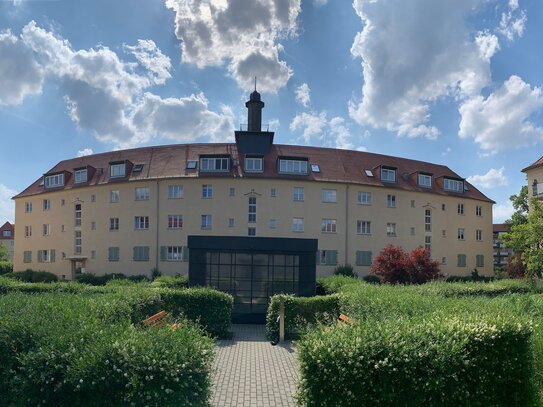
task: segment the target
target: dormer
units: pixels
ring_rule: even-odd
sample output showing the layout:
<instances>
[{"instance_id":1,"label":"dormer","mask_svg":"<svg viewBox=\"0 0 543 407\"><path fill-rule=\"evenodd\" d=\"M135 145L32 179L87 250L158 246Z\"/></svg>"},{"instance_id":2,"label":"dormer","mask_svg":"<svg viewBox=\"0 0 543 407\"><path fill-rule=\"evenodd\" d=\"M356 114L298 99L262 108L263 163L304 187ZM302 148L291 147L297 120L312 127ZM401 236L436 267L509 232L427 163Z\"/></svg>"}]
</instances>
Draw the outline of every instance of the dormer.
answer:
<instances>
[{"instance_id":1,"label":"dormer","mask_svg":"<svg viewBox=\"0 0 543 407\"><path fill-rule=\"evenodd\" d=\"M304 157L286 157L278 157L278 163L277 161L278 169L278 173L282 174L303 175L308 175L308 158Z\"/></svg>"},{"instance_id":2,"label":"dormer","mask_svg":"<svg viewBox=\"0 0 543 407\"><path fill-rule=\"evenodd\" d=\"M45 189L61 188L65 186L66 182L70 179L71 173L68 171L61 171L59 172L44 174L43 179L43 185Z\"/></svg>"},{"instance_id":3,"label":"dormer","mask_svg":"<svg viewBox=\"0 0 543 407\"><path fill-rule=\"evenodd\" d=\"M443 180L443 190L448 192L463 193L464 193L464 181L463 179L448 177L444 177Z\"/></svg>"},{"instance_id":4,"label":"dormer","mask_svg":"<svg viewBox=\"0 0 543 407\"><path fill-rule=\"evenodd\" d=\"M380 178L382 182L393 183L395 183L397 174L396 175L397 169L396 167L386 166L382 165L380 169Z\"/></svg>"},{"instance_id":5,"label":"dormer","mask_svg":"<svg viewBox=\"0 0 543 407\"><path fill-rule=\"evenodd\" d=\"M128 160L124 160L120 161L114 161L109 163L109 179L120 179L125 178L131 173L133 166L132 162Z\"/></svg>"},{"instance_id":6,"label":"dormer","mask_svg":"<svg viewBox=\"0 0 543 407\"><path fill-rule=\"evenodd\" d=\"M199 172L229 172L230 168L230 155L200 155L199 160Z\"/></svg>"},{"instance_id":7,"label":"dormer","mask_svg":"<svg viewBox=\"0 0 543 407\"><path fill-rule=\"evenodd\" d=\"M88 183L93 177L97 169L91 166L84 166L82 167L74 168L74 184L78 185Z\"/></svg>"},{"instance_id":8,"label":"dormer","mask_svg":"<svg viewBox=\"0 0 543 407\"><path fill-rule=\"evenodd\" d=\"M417 175L417 184L419 187L426 188L432 188L433 184L433 178L432 174L423 172L418 172Z\"/></svg>"}]
</instances>

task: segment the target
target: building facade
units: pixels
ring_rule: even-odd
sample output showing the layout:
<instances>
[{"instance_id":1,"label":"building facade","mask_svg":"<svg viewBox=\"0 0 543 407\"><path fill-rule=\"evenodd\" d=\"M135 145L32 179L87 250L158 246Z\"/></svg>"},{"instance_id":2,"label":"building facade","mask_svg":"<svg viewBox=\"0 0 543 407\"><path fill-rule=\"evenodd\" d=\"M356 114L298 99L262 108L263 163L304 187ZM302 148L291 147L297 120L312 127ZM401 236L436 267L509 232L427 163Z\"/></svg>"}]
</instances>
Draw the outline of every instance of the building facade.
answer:
<instances>
[{"instance_id":1,"label":"building facade","mask_svg":"<svg viewBox=\"0 0 543 407\"><path fill-rule=\"evenodd\" d=\"M501 237L503 234L509 232L509 227L505 224L493 224L493 249L494 263L495 269L500 268L502 269L508 264L509 260L514 253L512 249L507 247L502 240Z\"/></svg>"},{"instance_id":2,"label":"building facade","mask_svg":"<svg viewBox=\"0 0 543 407\"><path fill-rule=\"evenodd\" d=\"M10 257L10 261L13 261L14 257L14 248L15 230L15 226L8 221L6 221L0 228L0 244L6 248L9 253Z\"/></svg>"},{"instance_id":3,"label":"building facade","mask_svg":"<svg viewBox=\"0 0 543 407\"><path fill-rule=\"evenodd\" d=\"M190 237L211 237L217 251L217 242L246 238L308 239L314 242L316 275L330 275L338 264L351 264L360 275L366 275L373 259L386 244L400 245L409 251L420 245L430 248L432 257L440 262L442 272L451 275L468 275L475 268L482 274L491 275L493 270L492 241L492 201L447 166L371 153L324 148L274 144L274 132L261 131L261 111L264 104L255 90L246 105L249 111L247 130L235 132L236 143L171 145L116 151L66 160L59 163L14 198L16 203L15 270L32 269L49 271L69 280L78 269L98 274L121 273L128 275L149 274L154 267L164 274L189 274ZM269 240L269 253L281 256L281 248L292 245L286 240ZM295 264L302 257L296 256L273 261ZM217 260L217 269L225 269L221 260ZM207 260L212 263L211 251Z\"/></svg>"}]
</instances>

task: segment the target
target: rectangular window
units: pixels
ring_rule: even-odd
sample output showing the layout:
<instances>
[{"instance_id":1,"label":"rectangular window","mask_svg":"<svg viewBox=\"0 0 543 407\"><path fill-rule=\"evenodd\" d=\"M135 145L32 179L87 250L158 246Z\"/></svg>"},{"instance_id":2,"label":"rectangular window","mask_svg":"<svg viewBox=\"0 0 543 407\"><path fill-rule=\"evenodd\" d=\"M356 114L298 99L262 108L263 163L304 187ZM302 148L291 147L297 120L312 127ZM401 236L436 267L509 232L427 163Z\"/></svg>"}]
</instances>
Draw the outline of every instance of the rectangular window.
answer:
<instances>
[{"instance_id":1,"label":"rectangular window","mask_svg":"<svg viewBox=\"0 0 543 407\"><path fill-rule=\"evenodd\" d=\"M183 247L181 246L161 246L160 251L161 249L160 257L161 261L172 261L177 262L182 261L183 255Z\"/></svg>"},{"instance_id":2,"label":"rectangular window","mask_svg":"<svg viewBox=\"0 0 543 407\"><path fill-rule=\"evenodd\" d=\"M95 250L91 250L91 259L95 259L96 255L96 251Z\"/></svg>"},{"instance_id":3,"label":"rectangular window","mask_svg":"<svg viewBox=\"0 0 543 407\"><path fill-rule=\"evenodd\" d=\"M482 241L482 230L477 229L476 232L476 240L478 241Z\"/></svg>"},{"instance_id":4,"label":"rectangular window","mask_svg":"<svg viewBox=\"0 0 543 407\"><path fill-rule=\"evenodd\" d=\"M371 266L372 262L372 252L370 251L356 251L356 265L359 266Z\"/></svg>"},{"instance_id":5,"label":"rectangular window","mask_svg":"<svg viewBox=\"0 0 543 407\"><path fill-rule=\"evenodd\" d=\"M211 199L213 196L213 188L211 184L206 184L202 185L202 198L205 199Z\"/></svg>"},{"instance_id":6,"label":"rectangular window","mask_svg":"<svg viewBox=\"0 0 543 407\"><path fill-rule=\"evenodd\" d=\"M411 200L411 207L414 208L415 208L415 200Z\"/></svg>"},{"instance_id":7,"label":"rectangular window","mask_svg":"<svg viewBox=\"0 0 543 407\"><path fill-rule=\"evenodd\" d=\"M221 172L225 172L229 170L229 157L200 157L200 164L199 171L216 172L214 171Z\"/></svg>"},{"instance_id":8,"label":"rectangular window","mask_svg":"<svg viewBox=\"0 0 543 407\"><path fill-rule=\"evenodd\" d=\"M65 199L61 199L61 206L65 206Z\"/></svg>"},{"instance_id":9,"label":"rectangular window","mask_svg":"<svg viewBox=\"0 0 543 407\"><path fill-rule=\"evenodd\" d=\"M150 251L148 246L135 246L133 249L133 260L136 261L149 261L149 251Z\"/></svg>"},{"instance_id":10,"label":"rectangular window","mask_svg":"<svg viewBox=\"0 0 543 407\"><path fill-rule=\"evenodd\" d=\"M431 248L431 241L432 237L430 236L425 236L425 249L429 250L430 252Z\"/></svg>"},{"instance_id":11,"label":"rectangular window","mask_svg":"<svg viewBox=\"0 0 543 407\"><path fill-rule=\"evenodd\" d=\"M246 157L245 160L245 171L248 172L262 172L263 170L263 158L261 157Z\"/></svg>"},{"instance_id":12,"label":"rectangular window","mask_svg":"<svg viewBox=\"0 0 543 407\"><path fill-rule=\"evenodd\" d=\"M442 257L441 262L442 265L446 265L447 263L447 259L446 257Z\"/></svg>"},{"instance_id":13,"label":"rectangular window","mask_svg":"<svg viewBox=\"0 0 543 407\"><path fill-rule=\"evenodd\" d=\"M92 194L91 197L91 202L95 202L96 200L96 195Z\"/></svg>"},{"instance_id":14,"label":"rectangular window","mask_svg":"<svg viewBox=\"0 0 543 407\"><path fill-rule=\"evenodd\" d=\"M229 228L233 228L235 225L235 218L229 218L228 221L228 226Z\"/></svg>"},{"instance_id":15,"label":"rectangular window","mask_svg":"<svg viewBox=\"0 0 543 407\"><path fill-rule=\"evenodd\" d=\"M113 217L115 218L110 218L110 223L109 230L112 231L119 230L119 218L117 217Z\"/></svg>"},{"instance_id":16,"label":"rectangular window","mask_svg":"<svg viewBox=\"0 0 543 407\"><path fill-rule=\"evenodd\" d=\"M54 262L54 257L52 252L54 252L53 250L49 251L50 250L38 250L37 255L38 253L38 262L46 262L44 263L50 262Z\"/></svg>"},{"instance_id":17,"label":"rectangular window","mask_svg":"<svg viewBox=\"0 0 543 407\"><path fill-rule=\"evenodd\" d=\"M110 164L110 178L116 178L125 177L126 173L126 163L122 162L124 163Z\"/></svg>"},{"instance_id":18,"label":"rectangular window","mask_svg":"<svg viewBox=\"0 0 543 407\"><path fill-rule=\"evenodd\" d=\"M30 202L25 202L25 212L27 213L31 213L32 211L32 203Z\"/></svg>"},{"instance_id":19,"label":"rectangular window","mask_svg":"<svg viewBox=\"0 0 543 407\"><path fill-rule=\"evenodd\" d=\"M82 232L80 231L75 231L74 236L74 252L76 255L80 255L82 252Z\"/></svg>"},{"instance_id":20,"label":"rectangular window","mask_svg":"<svg viewBox=\"0 0 543 407\"><path fill-rule=\"evenodd\" d=\"M458 254L457 259L457 266L460 267L466 267L466 255L464 254Z\"/></svg>"},{"instance_id":21,"label":"rectangular window","mask_svg":"<svg viewBox=\"0 0 543 407\"><path fill-rule=\"evenodd\" d=\"M10 230L5 230L2 232L2 236L5 237L11 237L12 235L12 231Z\"/></svg>"},{"instance_id":22,"label":"rectangular window","mask_svg":"<svg viewBox=\"0 0 543 407\"><path fill-rule=\"evenodd\" d=\"M31 263L32 261L32 251L24 251L23 254L23 262L26 263Z\"/></svg>"},{"instance_id":23,"label":"rectangular window","mask_svg":"<svg viewBox=\"0 0 543 407\"><path fill-rule=\"evenodd\" d=\"M183 219L182 215L168 215L168 229L179 229L183 228Z\"/></svg>"},{"instance_id":24,"label":"rectangular window","mask_svg":"<svg viewBox=\"0 0 543 407\"><path fill-rule=\"evenodd\" d=\"M295 232L303 232L304 230L304 219L295 217L296 218L292 218L292 231Z\"/></svg>"},{"instance_id":25,"label":"rectangular window","mask_svg":"<svg viewBox=\"0 0 543 407\"><path fill-rule=\"evenodd\" d=\"M138 230L145 230L149 229L149 217L147 216L135 216L135 229Z\"/></svg>"},{"instance_id":26,"label":"rectangular window","mask_svg":"<svg viewBox=\"0 0 543 407\"><path fill-rule=\"evenodd\" d=\"M118 247L109 247L108 250L108 261L112 262L116 262L120 260L120 248Z\"/></svg>"},{"instance_id":27,"label":"rectangular window","mask_svg":"<svg viewBox=\"0 0 543 407\"><path fill-rule=\"evenodd\" d=\"M277 227L277 220L275 219L269 219L269 228L272 229L276 229Z\"/></svg>"},{"instance_id":28,"label":"rectangular window","mask_svg":"<svg viewBox=\"0 0 543 407\"><path fill-rule=\"evenodd\" d=\"M91 222L91 230L95 230L96 228L96 224L93 220L93 222Z\"/></svg>"},{"instance_id":29,"label":"rectangular window","mask_svg":"<svg viewBox=\"0 0 543 407\"><path fill-rule=\"evenodd\" d=\"M320 254L319 264L324 265L337 265L337 250L322 250L321 249Z\"/></svg>"},{"instance_id":30,"label":"rectangular window","mask_svg":"<svg viewBox=\"0 0 543 407\"><path fill-rule=\"evenodd\" d=\"M381 181L386 182L395 182L396 180L396 170L391 168L382 167L381 170Z\"/></svg>"},{"instance_id":31,"label":"rectangular window","mask_svg":"<svg viewBox=\"0 0 543 407\"><path fill-rule=\"evenodd\" d=\"M446 237L446 230L444 230L446 229L442 230L442 237Z\"/></svg>"},{"instance_id":32,"label":"rectangular window","mask_svg":"<svg viewBox=\"0 0 543 407\"><path fill-rule=\"evenodd\" d=\"M465 238L465 229L463 228L458 228L458 235L457 233L458 240L464 240Z\"/></svg>"},{"instance_id":33,"label":"rectangular window","mask_svg":"<svg viewBox=\"0 0 543 407\"><path fill-rule=\"evenodd\" d=\"M44 199L43 202L43 210L46 211L51 209L51 204L49 199Z\"/></svg>"},{"instance_id":34,"label":"rectangular window","mask_svg":"<svg viewBox=\"0 0 543 407\"><path fill-rule=\"evenodd\" d=\"M426 209L425 212L425 231L429 232L432 230L431 225L431 211L430 209Z\"/></svg>"},{"instance_id":35,"label":"rectangular window","mask_svg":"<svg viewBox=\"0 0 543 407\"><path fill-rule=\"evenodd\" d=\"M484 267L484 255L476 255L476 267Z\"/></svg>"},{"instance_id":36,"label":"rectangular window","mask_svg":"<svg viewBox=\"0 0 543 407\"><path fill-rule=\"evenodd\" d=\"M423 174L419 173L418 176L418 185L425 188L431 188L432 186L432 176L427 174Z\"/></svg>"},{"instance_id":37,"label":"rectangular window","mask_svg":"<svg viewBox=\"0 0 543 407\"><path fill-rule=\"evenodd\" d=\"M254 227L249 227L248 230L248 236L256 236L256 228Z\"/></svg>"},{"instance_id":38,"label":"rectangular window","mask_svg":"<svg viewBox=\"0 0 543 407\"><path fill-rule=\"evenodd\" d=\"M459 203L457 206L457 213L460 215L464 215L464 205L463 203Z\"/></svg>"},{"instance_id":39,"label":"rectangular window","mask_svg":"<svg viewBox=\"0 0 543 407\"><path fill-rule=\"evenodd\" d=\"M110 193L110 202L113 203L117 203L119 202L120 194L119 190L111 190Z\"/></svg>"},{"instance_id":40,"label":"rectangular window","mask_svg":"<svg viewBox=\"0 0 543 407\"><path fill-rule=\"evenodd\" d=\"M272 187L270 190L270 197L275 198L277 196L277 192L276 188Z\"/></svg>"},{"instance_id":41,"label":"rectangular window","mask_svg":"<svg viewBox=\"0 0 543 407\"><path fill-rule=\"evenodd\" d=\"M388 194L387 197L387 207L390 208L395 208L396 206L396 199L395 195Z\"/></svg>"},{"instance_id":42,"label":"rectangular window","mask_svg":"<svg viewBox=\"0 0 543 407\"><path fill-rule=\"evenodd\" d=\"M329 203L336 203L337 201L337 190L333 189L322 189L321 192L322 202Z\"/></svg>"},{"instance_id":43,"label":"rectangular window","mask_svg":"<svg viewBox=\"0 0 543 407\"><path fill-rule=\"evenodd\" d=\"M183 185L169 185L168 188L168 199L182 199L184 194Z\"/></svg>"},{"instance_id":44,"label":"rectangular window","mask_svg":"<svg viewBox=\"0 0 543 407\"><path fill-rule=\"evenodd\" d=\"M415 236L416 232L416 228L415 227L411 227L410 230L410 234L411 236Z\"/></svg>"},{"instance_id":45,"label":"rectangular window","mask_svg":"<svg viewBox=\"0 0 543 407\"><path fill-rule=\"evenodd\" d=\"M234 197L235 195L235 187L230 187L229 190L229 196Z\"/></svg>"},{"instance_id":46,"label":"rectangular window","mask_svg":"<svg viewBox=\"0 0 543 407\"><path fill-rule=\"evenodd\" d=\"M58 174L45 176L44 182L45 188L50 188L64 186L64 173L63 173Z\"/></svg>"},{"instance_id":47,"label":"rectangular window","mask_svg":"<svg viewBox=\"0 0 543 407\"><path fill-rule=\"evenodd\" d=\"M31 237L32 235L32 227L30 226L25 226L25 237Z\"/></svg>"},{"instance_id":48,"label":"rectangular window","mask_svg":"<svg viewBox=\"0 0 543 407\"><path fill-rule=\"evenodd\" d=\"M78 169L74 171L74 182L77 183L83 183L87 182L88 173L87 168L82 168L84 169Z\"/></svg>"},{"instance_id":49,"label":"rectangular window","mask_svg":"<svg viewBox=\"0 0 543 407\"><path fill-rule=\"evenodd\" d=\"M389 237L395 237L396 235L396 223L387 223L386 229L388 238Z\"/></svg>"},{"instance_id":50,"label":"rectangular window","mask_svg":"<svg viewBox=\"0 0 543 407\"><path fill-rule=\"evenodd\" d=\"M82 222L82 205L80 204L76 204L74 210L75 208L75 216L74 218L75 222L75 226L77 227L81 226Z\"/></svg>"},{"instance_id":51,"label":"rectangular window","mask_svg":"<svg viewBox=\"0 0 543 407\"><path fill-rule=\"evenodd\" d=\"M359 191L357 194L357 203L363 205L371 205L372 203L372 196L371 192L369 192Z\"/></svg>"},{"instance_id":52,"label":"rectangular window","mask_svg":"<svg viewBox=\"0 0 543 407\"><path fill-rule=\"evenodd\" d=\"M212 227L212 215L208 214L204 214L206 215L201 215L201 229L211 229Z\"/></svg>"},{"instance_id":53,"label":"rectangular window","mask_svg":"<svg viewBox=\"0 0 543 407\"><path fill-rule=\"evenodd\" d=\"M448 178L444 178L443 188L447 191L458 192L463 192L464 187L463 186L463 181L450 179Z\"/></svg>"},{"instance_id":54,"label":"rectangular window","mask_svg":"<svg viewBox=\"0 0 543 407\"><path fill-rule=\"evenodd\" d=\"M251 223L256 223L256 213L257 209L256 202L256 197L249 197L248 204L248 222Z\"/></svg>"},{"instance_id":55,"label":"rectangular window","mask_svg":"<svg viewBox=\"0 0 543 407\"><path fill-rule=\"evenodd\" d=\"M308 163L306 160L284 159L279 159L279 173L301 174L306 175L308 172Z\"/></svg>"},{"instance_id":56,"label":"rectangular window","mask_svg":"<svg viewBox=\"0 0 543 407\"><path fill-rule=\"evenodd\" d=\"M294 187L293 190L293 201L304 201L304 188L302 187Z\"/></svg>"},{"instance_id":57,"label":"rectangular window","mask_svg":"<svg viewBox=\"0 0 543 407\"><path fill-rule=\"evenodd\" d=\"M337 233L337 220L335 219L322 219L321 224L321 231L325 233Z\"/></svg>"},{"instance_id":58,"label":"rectangular window","mask_svg":"<svg viewBox=\"0 0 543 407\"><path fill-rule=\"evenodd\" d=\"M482 206L476 206L476 216L481 217L482 215Z\"/></svg>"},{"instance_id":59,"label":"rectangular window","mask_svg":"<svg viewBox=\"0 0 543 407\"><path fill-rule=\"evenodd\" d=\"M139 187L135 188L135 199L136 201L149 200L150 196L150 192L149 187Z\"/></svg>"},{"instance_id":60,"label":"rectangular window","mask_svg":"<svg viewBox=\"0 0 543 407\"><path fill-rule=\"evenodd\" d=\"M367 235L371 234L371 221L362 220L358 220L357 223L357 233L360 234Z\"/></svg>"},{"instance_id":61,"label":"rectangular window","mask_svg":"<svg viewBox=\"0 0 543 407\"><path fill-rule=\"evenodd\" d=\"M49 234L50 229L49 224L43 224L43 236L48 236Z\"/></svg>"}]
</instances>

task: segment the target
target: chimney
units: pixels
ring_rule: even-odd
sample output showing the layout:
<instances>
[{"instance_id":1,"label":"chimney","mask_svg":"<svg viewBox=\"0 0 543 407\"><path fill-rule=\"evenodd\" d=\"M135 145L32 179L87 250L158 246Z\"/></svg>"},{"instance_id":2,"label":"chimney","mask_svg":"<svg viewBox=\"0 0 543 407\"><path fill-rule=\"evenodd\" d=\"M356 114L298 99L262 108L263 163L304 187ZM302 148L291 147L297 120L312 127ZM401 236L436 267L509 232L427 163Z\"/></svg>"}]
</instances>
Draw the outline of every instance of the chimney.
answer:
<instances>
[{"instance_id":1,"label":"chimney","mask_svg":"<svg viewBox=\"0 0 543 407\"><path fill-rule=\"evenodd\" d=\"M248 127L247 131L252 132L261 132L262 116L262 109L265 104L261 100L261 95L255 90L251 93L249 102L248 100L245 105L248 109Z\"/></svg>"}]
</instances>

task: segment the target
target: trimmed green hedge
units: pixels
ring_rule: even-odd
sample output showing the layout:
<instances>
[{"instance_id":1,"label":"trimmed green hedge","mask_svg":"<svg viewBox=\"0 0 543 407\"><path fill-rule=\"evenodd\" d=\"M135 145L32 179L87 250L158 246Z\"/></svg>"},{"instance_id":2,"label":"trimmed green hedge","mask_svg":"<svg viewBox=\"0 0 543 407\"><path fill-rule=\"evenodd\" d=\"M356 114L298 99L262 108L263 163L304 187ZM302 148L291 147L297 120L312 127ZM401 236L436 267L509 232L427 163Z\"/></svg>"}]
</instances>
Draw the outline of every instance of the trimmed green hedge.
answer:
<instances>
[{"instance_id":1,"label":"trimmed green hedge","mask_svg":"<svg viewBox=\"0 0 543 407\"><path fill-rule=\"evenodd\" d=\"M27 282L35 283L40 282L49 283L58 281L58 277L54 274L49 272L43 271L34 271L30 269L26 269L28 270L8 273L3 275L5 277L15 279L20 281Z\"/></svg>"},{"instance_id":2,"label":"trimmed green hedge","mask_svg":"<svg viewBox=\"0 0 543 407\"><path fill-rule=\"evenodd\" d=\"M13 272L13 263L8 261L0 261L0 275L1 275Z\"/></svg>"},{"instance_id":3,"label":"trimmed green hedge","mask_svg":"<svg viewBox=\"0 0 543 407\"><path fill-rule=\"evenodd\" d=\"M291 295L281 294L271 297L266 319L266 333L269 340L277 340L279 337L279 323L278 319L280 303L285 303L285 339L291 339L296 338L300 332L305 330L309 326L313 326L320 323L327 322L329 323L338 317L340 307L338 294L333 295L309 297L298 297Z\"/></svg>"},{"instance_id":4,"label":"trimmed green hedge","mask_svg":"<svg viewBox=\"0 0 543 407\"><path fill-rule=\"evenodd\" d=\"M298 344L297 351L300 364L301 379L297 395L300 406L420 406L424 405L443 406L523 406L532 405L534 401L533 374L530 344L531 324L511 316L478 316L471 313L456 316L435 315L427 320L411 318L394 318L378 321L372 319L352 326L347 324L333 328L316 330L306 334Z\"/></svg>"},{"instance_id":5,"label":"trimmed green hedge","mask_svg":"<svg viewBox=\"0 0 543 407\"><path fill-rule=\"evenodd\" d=\"M150 284L155 287L172 288L188 288L188 277L184 276L159 276Z\"/></svg>"},{"instance_id":6,"label":"trimmed green hedge","mask_svg":"<svg viewBox=\"0 0 543 407\"><path fill-rule=\"evenodd\" d=\"M0 394L5 405L39 406L46 405L70 406L74 405L101 406L105 403L113 405L170 405L207 406L210 393L210 376L213 353L211 340L203 336L200 328L184 320L180 328L174 331L166 327L158 329L144 329L130 324L130 319L126 317L129 307L119 310L120 301L107 295L84 297L66 294L29 295L14 293L0 296Z\"/></svg>"}]
</instances>

